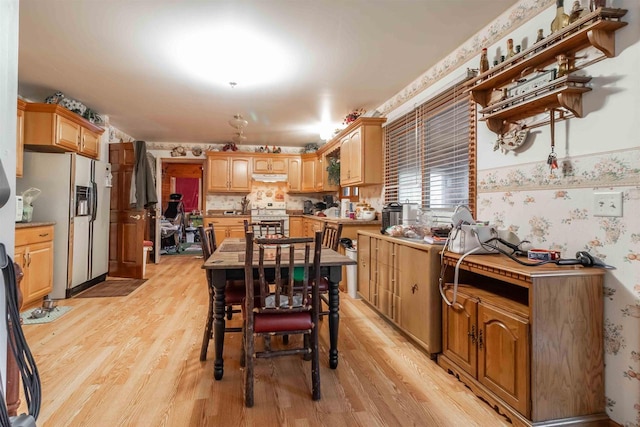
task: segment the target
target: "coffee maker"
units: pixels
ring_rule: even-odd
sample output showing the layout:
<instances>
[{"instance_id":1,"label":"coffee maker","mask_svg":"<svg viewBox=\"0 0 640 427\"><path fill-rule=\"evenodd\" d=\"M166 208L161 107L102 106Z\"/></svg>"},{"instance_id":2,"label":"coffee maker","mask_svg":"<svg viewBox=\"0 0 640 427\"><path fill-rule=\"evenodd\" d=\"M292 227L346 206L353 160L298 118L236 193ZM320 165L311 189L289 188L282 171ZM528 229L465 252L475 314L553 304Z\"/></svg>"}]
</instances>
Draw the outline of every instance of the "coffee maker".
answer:
<instances>
[{"instance_id":1,"label":"coffee maker","mask_svg":"<svg viewBox=\"0 0 640 427\"><path fill-rule=\"evenodd\" d=\"M381 233L385 234L386 229L391 226L402 224L403 214L403 209L402 204L396 202L392 202L385 205L382 210L382 214Z\"/></svg>"},{"instance_id":2,"label":"coffee maker","mask_svg":"<svg viewBox=\"0 0 640 427\"><path fill-rule=\"evenodd\" d=\"M309 215L313 214L314 206L314 205L313 201L309 200L305 200L304 202L303 209L303 213Z\"/></svg>"}]
</instances>

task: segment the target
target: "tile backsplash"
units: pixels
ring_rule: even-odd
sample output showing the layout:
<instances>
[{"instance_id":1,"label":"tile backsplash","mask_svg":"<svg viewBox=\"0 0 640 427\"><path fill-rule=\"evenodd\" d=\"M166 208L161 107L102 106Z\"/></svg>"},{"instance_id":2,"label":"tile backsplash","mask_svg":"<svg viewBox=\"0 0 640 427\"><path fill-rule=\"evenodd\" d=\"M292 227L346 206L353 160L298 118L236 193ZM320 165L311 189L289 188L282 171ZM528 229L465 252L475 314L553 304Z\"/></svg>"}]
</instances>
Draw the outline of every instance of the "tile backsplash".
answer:
<instances>
[{"instance_id":1,"label":"tile backsplash","mask_svg":"<svg viewBox=\"0 0 640 427\"><path fill-rule=\"evenodd\" d=\"M288 210L303 210L304 200L312 200L314 203L322 201L321 197L317 194L287 194L287 183L254 183L252 186L252 191L246 195L250 203L248 209L257 205L264 205L270 202L286 202ZM241 210L240 202L244 195L240 194L208 194L206 197L206 210Z\"/></svg>"}]
</instances>

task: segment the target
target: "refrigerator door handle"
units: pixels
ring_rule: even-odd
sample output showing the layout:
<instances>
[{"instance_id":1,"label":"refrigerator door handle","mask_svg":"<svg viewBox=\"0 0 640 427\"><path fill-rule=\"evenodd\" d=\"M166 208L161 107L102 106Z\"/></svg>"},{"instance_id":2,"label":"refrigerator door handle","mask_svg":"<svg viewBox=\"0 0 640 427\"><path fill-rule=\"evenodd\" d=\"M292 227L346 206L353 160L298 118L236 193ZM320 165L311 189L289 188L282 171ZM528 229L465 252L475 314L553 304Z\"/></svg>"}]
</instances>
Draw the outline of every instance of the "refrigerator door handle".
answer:
<instances>
[{"instance_id":1,"label":"refrigerator door handle","mask_svg":"<svg viewBox=\"0 0 640 427\"><path fill-rule=\"evenodd\" d=\"M92 203L91 218L91 222L92 222L96 220L97 210L97 202L98 196L97 189L97 185L95 181L92 181Z\"/></svg>"}]
</instances>

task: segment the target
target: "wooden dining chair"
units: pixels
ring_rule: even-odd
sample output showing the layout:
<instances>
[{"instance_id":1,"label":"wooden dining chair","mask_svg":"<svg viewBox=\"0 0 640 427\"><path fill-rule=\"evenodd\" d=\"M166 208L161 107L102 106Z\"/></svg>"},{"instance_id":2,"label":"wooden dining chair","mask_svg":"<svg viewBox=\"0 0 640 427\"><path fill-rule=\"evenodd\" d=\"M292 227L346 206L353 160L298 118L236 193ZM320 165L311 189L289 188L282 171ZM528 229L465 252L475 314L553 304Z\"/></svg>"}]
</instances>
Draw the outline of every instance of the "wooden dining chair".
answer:
<instances>
[{"instance_id":1,"label":"wooden dining chair","mask_svg":"<svg viewBox=\"0 0 640 427\"><path fill-rule=\"evenodd\" d=\"M256 237L263 237L273 235L284 235L284 220L265 220L254 222L249 222L248 220L244 220L244 227L245 233L252 231Z\"/></svg>"},{"instance_id":2,"label":"wooden dining chair","mask_svg":"<svg viewBox=\"0 0 640 427\"><path fill-rule=\"evenodd\" d=\"M312 397L315 401L321 398L318 346L318 320L320 303L318 289L314 284L319 282L322 233L317 231L314 238L255 238L253 232L247 232L246 237L245 264L245 282L249 283L254 281L254 264L257 264L257 272L259 285L257 293L253 286L246 287L245 305L243 307L244 327L243 340L245 407L252 407L254 403L254 359L267 358L302 354L311 358ZM295 335L304 335L300 346L293 348L276 349L265 345L263 349L257 351L255 344L256 337L270 337L274 335ZM298 288L294 289L292 271L296 262L303 271L303 276ZM274 270L275 281L271 284L266 278L266 270ZM259 252L254 253L255 246Z\"/></svg>"},{"instance_id":3,"label":"wooden dining chair","mask_svg":"<svg viewBox=\"0 0 640 427\"><path fill-rule=\"evenodd\" d=\"M225 286L225 302L227 313L227 318L231 319L233 312L240 312L240 309L234 309L233 306L237 307L242 305L245 294L244 280L228 280ZM205 270L207 281L209 297L209 302L208 311L200 354L200 360L205 362L209 343L213 336L214 291L214 287L211 281L208 270ZM211 223L206 229L203 225L198 227L198 232L200 236L204 262L206 261L217 248L213 226ZM243 328L237 327L226 327L224 332L241 332Z\"/></svg>"}]
</instances>

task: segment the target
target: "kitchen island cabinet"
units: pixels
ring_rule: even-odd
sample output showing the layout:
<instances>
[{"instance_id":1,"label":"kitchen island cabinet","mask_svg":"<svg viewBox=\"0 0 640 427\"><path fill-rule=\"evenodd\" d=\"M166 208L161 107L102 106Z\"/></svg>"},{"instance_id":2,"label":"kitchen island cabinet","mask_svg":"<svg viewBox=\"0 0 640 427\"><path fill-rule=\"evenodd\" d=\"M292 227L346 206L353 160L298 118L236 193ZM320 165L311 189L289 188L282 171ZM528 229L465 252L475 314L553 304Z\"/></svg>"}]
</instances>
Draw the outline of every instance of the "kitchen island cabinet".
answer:
<instances>
[{"instance_id":1,"label":"kitchen island cabinet","mask_svg":"<svg viewBox=\"0 0 640 427\"><path fill-rule=\"evenodd\" d=\"M411 338L433 358L441 349L441 310L438 283L441 246L422 243L410 240L391 237L372 232L360 231L358 235L358 294L377 311Z\"/></svg>"},{"instance_id":2,"label":"kitchen island cabinet","mask_svg":"<svg viewBox=\"0 0 640 427\"><path fill-rule=\"evenodd\" d=\"M23 299L21 309L37 305L43 297L50 293L53 288L53 245L54 227L52 223L26 223L16 224L15 237L15 261L21 268L23 272L23 277L20 287Z\"/></svg>"},{"instance_id":3,"label":"kitchen island cabinet","mask_svg":"<svg viewBox=\"0 0 640 427\"><path fill-rule=\"evenodd\" d=\"M476 394L510 419L517 426L550 425L608 425L604 395L603 270L578 266L558 266L550 264L536 267L523 266L502 255L471 255L461 260L458 291L455 304L442 306L443 349L437 364L456 376ZM454 268L461 255L448 252L444 258L445 296L452 302Z\"/></svg>"}]
</instances>

